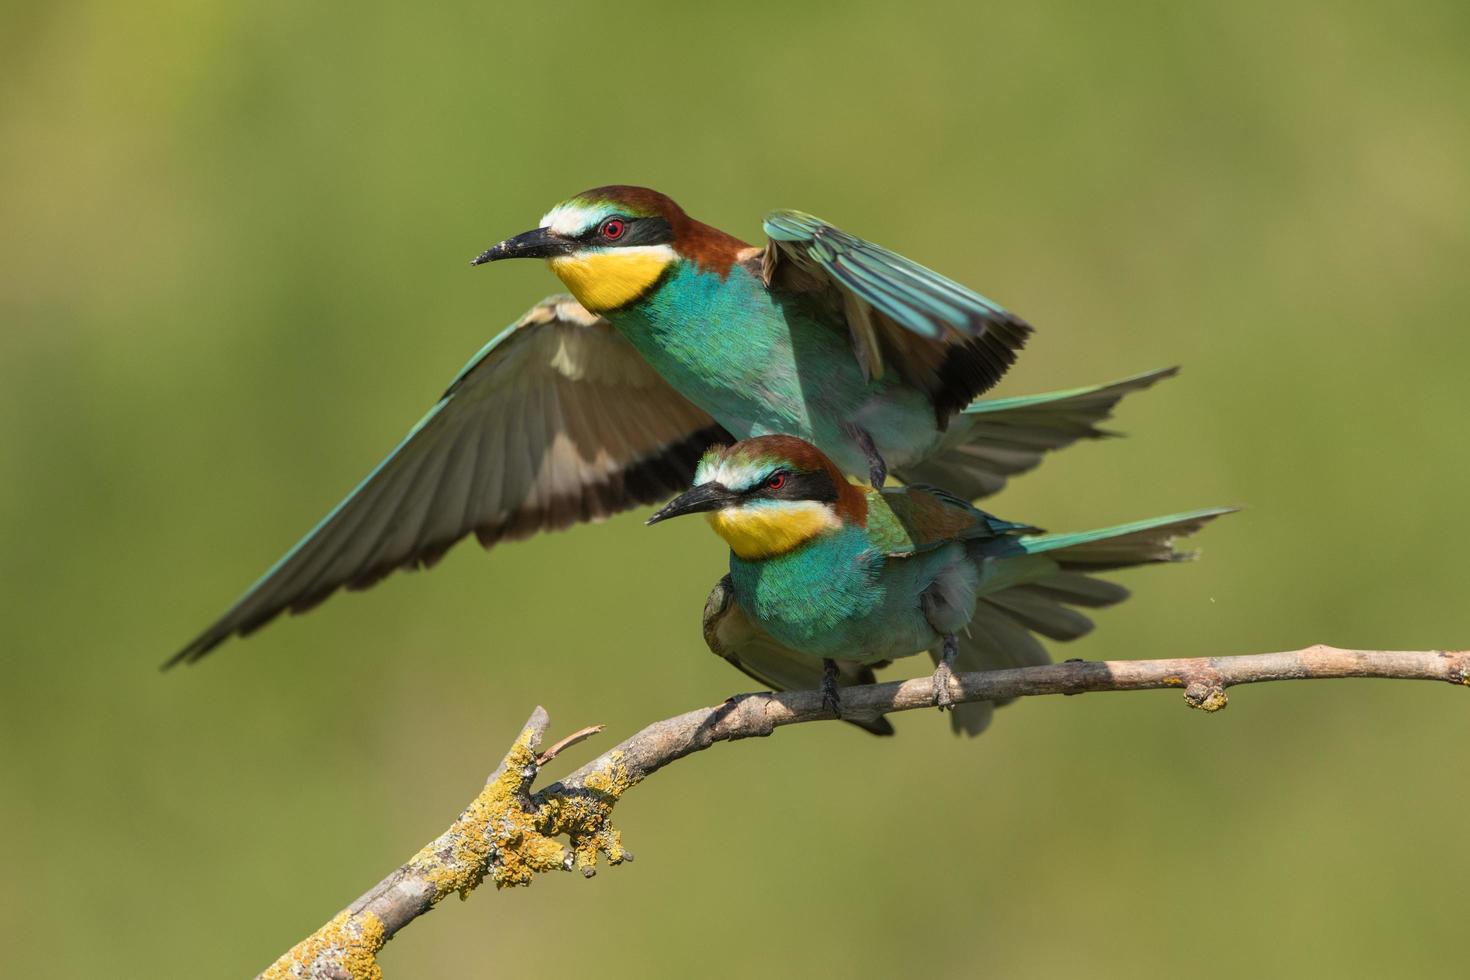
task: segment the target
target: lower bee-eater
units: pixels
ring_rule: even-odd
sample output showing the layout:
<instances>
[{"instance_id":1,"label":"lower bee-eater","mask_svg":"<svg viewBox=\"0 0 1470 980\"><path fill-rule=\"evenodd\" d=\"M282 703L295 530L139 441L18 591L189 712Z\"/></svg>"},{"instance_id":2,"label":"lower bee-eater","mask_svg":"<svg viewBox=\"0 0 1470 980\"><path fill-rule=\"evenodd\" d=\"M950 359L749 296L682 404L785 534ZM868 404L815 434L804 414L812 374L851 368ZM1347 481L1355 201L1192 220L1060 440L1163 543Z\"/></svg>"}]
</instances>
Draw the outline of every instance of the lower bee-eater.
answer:
<instances>
[{"instance_id":1,"label":"lower bee-eater","mask_svg":"<svg viewBox=\"0 0 1470 980\"><path fill-rule=\"evenodd\" d=\"M835 464L810 443L789 436L764 436L713 449L699 462L694 485L650 518L650 524L684 514L703 513L730 548L729 575L716 586L705 608L705 636L711 648L751 676L775 688L820 687L835 711L840 686L872 681L872 667L927 650L934 659L935 703L950 708L952 669L981 670L1046 663L1050 658L1032 633L1067 641L1090 631L1093 622L1074 607L1104 607L1126 599L1126 589L1091 576L1097 572L1191 557L1172 544L1230 508L1205 509L1079 533L1045 534L1033 527L1001 520L942 490L920 487L877 489L850 483ZM957 732L979 733L988 723L994 705L989 702L957 705L951 721ZM878 735L892 733L886 718L848 718Z\"/></svg>"},{"instance_id":2,"label":"lower bee-eater","mask_svg":"<svg viewBox=\"0 0 1470 980\"><path fill-rule=\"evenodd\" d=\"M284 611L302 612L341 588L363 589L396 569L428 566L472 531L484 545L602 517L665 498L687 486L699 456L709 444L778 431L812 440L847 472L867 474L879 486L889 466L904 482L936 482L969 499L991 493L1053 449L1105 434L1099 427L1120 398L1173 373L1161 370L1102 386L1021 398L974 402L1008 369L1032 328L990 300L909 260L799 212L776 211L765 218L769 244L760 249L692 218L664 195L643 188L616 186L585 192L553 208L536 228L490 248L475 261L544 258L575 296L545 299L481 350L395 451L231 607L169 662L197 660L232 634L248 634Z\"/></svg>"}]
</instances>

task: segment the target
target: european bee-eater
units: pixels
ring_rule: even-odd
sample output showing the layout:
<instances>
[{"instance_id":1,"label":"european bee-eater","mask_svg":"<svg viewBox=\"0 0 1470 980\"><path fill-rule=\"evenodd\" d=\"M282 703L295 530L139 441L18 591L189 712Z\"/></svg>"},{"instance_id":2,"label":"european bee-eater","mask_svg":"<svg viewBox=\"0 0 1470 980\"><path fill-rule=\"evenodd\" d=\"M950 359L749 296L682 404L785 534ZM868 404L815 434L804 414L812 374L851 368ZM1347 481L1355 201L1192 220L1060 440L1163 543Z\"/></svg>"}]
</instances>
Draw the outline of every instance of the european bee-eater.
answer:
<instances>
[{"instance_id":1,"label":"european bee-eater","mask_svg":"<svg viewBox=\"0 0 1470 980\"><path fill-rule=\"evenodd\" d=\"M1098 427L1120 398L1173 373L1167 369L1096 387L995 401L971 401L1002 377L1031 328L992 301L927 269L800 212L774 211L764 221L770 243L759 249L690 217L665 195L643 188L616 186L585 192L552 208L536 229L506 240L474 259L543 258L575 296L545 299L481 350L389 457L219 619L169 662L196 660L232 634L247 634L286 610L303 612L340 588L363 589L396 569L429 566L471 531L485 546L656 502L686 487L701 453L712 443L783 431L812 440L847 472L864 473L880 485L889 465L903 481L940 484L969 499L991 493L1055 448L1107 434Z\"/></svg>"},{"instance_id":2,"label":"european bee-eater","mask_svg":"<svg viewBox=\"0 0 1470 980\"><path fill-rule=\"evenodd\" d=\"M705 608L705 637L713 651L774 689L820 686L836 711L838 686L872 682L872 667L927 650L933 658L936 702L950 707L952 669L981 670L1045 663L1050 659L1032 632L1057 640L1075 639L1092 629L1093 622L1075 609L1109 606L1127 597L1128 591L1091 573L1192 557L1172 544L1230 508L1200 510L1086 532L1045 535L1032 526L1003 521L942 490L920 487L877 489L850 483L835 463L808 442L787 436L763 436L710 450L696 467L695 486L671 501L647 522L701 512L730 547L729 575L717 584ZM993 703L957 705L951 720L955 730L977 734L989 723ZM892 733L885 718L848 718L878 735Z\"/></svg>"}]
</instances>

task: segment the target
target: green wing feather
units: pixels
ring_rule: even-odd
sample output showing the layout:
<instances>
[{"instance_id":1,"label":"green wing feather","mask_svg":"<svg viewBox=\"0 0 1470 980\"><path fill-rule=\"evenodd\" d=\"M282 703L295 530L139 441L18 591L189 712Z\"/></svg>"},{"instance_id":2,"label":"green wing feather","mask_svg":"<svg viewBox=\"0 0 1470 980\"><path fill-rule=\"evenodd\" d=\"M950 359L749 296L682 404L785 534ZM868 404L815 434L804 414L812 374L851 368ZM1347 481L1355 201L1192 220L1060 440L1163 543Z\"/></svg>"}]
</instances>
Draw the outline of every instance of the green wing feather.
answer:
<instances>
[{"instance_id":1,"label":"green wing feather","mask_svg":"<svg viewBox=\"0 0 1470 980\"><path fill-rule=\"evenodd\" d=\"M914 554L956 540L988 539L1039 530L1033 526L1006 521L977 508L961 498L939 488L912 486L879 490L864 488L868 501L867 534L877 548L892 557Z\"/></svg>"},{"instance_id":2,"label":"green wing feather","mask_svg":"<svg viewBox=\"0 0 1470 980\"><path fill-rule=\"evenodd\" d=\"M882 377L888 364L931 396L941 425L977 395L993 386L1011 365L1031 332L1031 326L992 300L909 259L847 233L811 215L799 211L781 210L769 213L762 224L771 241L761 260L768 284L793 291L821 292L835 288L841 300L833 306L847 324L855 355L869 378ZM794 265L799 272L788 276L781 274L785 265Z\"/></svg>"},{"instance_id":3,"label":"green wing feather","mask_svg":"<svg viewBox=\"0 0 1470 980\"><path fill-rule=\"evenodd\" d=\"M230 636L249 634L285 611L299 614L341 589L364 589L396 570L431 566L454 544L473 532L484 546L611 515L641 504L656 502L689 485L699 457L710 443L729 439L724 429L672 388L611 325L562 295L545 299L487 345L456 376L435 406L361 483L221 616L168 662L196 661Z\"/></svg>"},{"instance_id":4,"label":"green wing feather","mask_svg":"<svg viewBox=\"0 0 1470 980\"><path fill-rule=\"evenodd\" d=\"M839 284L913 332L934 340L955 332L970 337L979 336L989 324L1016 320L1003 307L982 295L900 255L849 234L809 214L792 210L778 210L767 215L762 226L769 237L783 246L801 250Z\"/></svg>"}]
</instances>

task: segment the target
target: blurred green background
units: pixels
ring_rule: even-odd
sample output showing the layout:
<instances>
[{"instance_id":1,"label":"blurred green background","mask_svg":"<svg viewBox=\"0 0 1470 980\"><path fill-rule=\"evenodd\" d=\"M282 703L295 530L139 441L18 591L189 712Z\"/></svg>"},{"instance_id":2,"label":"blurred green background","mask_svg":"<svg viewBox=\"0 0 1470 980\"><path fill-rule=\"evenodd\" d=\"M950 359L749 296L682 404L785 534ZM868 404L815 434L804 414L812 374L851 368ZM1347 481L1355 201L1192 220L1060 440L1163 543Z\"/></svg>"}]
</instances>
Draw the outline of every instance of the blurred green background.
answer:
<instances>
[{"instance_id":1,"label":"blurred green background","mask_svg":"<svg viewBox=\"0 0 1470 980\"><path fill-rule=\"evenodd\" d=\"M798 206L934 266L1006 302L1040 331L1000 394L1084 384L1180 362L1184 375L1126 404L1116 424L1132 437L1068 450L994 500L998 513L1066 530L1219 502L1250 508L1202 534L1203 562L1125 576L1136 597L1059 655L1093 659L1258 652L1323 641L1368 648L1464 647L1470 264L1470 11L1464 3L883 4L879 5L112 3L99 1L0 6L0 646L1 650L0 959L8 976L250 976L441 830L473 793L535 703L550 709L555 735L601 721L609 734L565 758L568 767L651 721L750 687L700 643L698 613L725 553L699 521L646 531L637 515L484 553L464 545L431 574L403 576L226 646L195 669L156 671L390 449L471 352L558 283L535 262L470 270L470 257L585 186L628 181L663 188L700 218L754 240L765 209ZM1463 844L1470 701L1448 685L1348 682L1240 689L1223 716L1187 712L1177 692L1034 700L1006 709L984 739L960 742L934 713L906 714L886 742L830 723L718 749L657 775L618 809L636 865L451 902L392 942L381 958L389 977L597 974L601 977L891 975L1030 977L1460 975L1470 858Z\"/></svg>"}]
</instances>

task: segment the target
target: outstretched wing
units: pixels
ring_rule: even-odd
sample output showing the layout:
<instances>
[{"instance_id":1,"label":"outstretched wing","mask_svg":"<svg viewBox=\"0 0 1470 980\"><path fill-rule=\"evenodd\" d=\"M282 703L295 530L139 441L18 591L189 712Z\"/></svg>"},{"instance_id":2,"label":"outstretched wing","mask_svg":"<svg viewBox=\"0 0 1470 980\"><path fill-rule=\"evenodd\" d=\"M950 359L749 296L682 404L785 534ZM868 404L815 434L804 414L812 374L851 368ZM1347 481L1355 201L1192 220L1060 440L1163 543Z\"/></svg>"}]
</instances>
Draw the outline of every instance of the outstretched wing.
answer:
<instances>
[{"instance_id":1,"label":"outstretched wing","mask_svg":"<svg viewBox=\"0 0 1470 980\"><path fill-rule=\"evenodd\" d=\"M881 377L890 367L930 396L942 427L953 414L996 383L1009 368L1031 332L1031 326L986 297L901 256L849 234L803 212L782 210L768 214L763 226L771 241L761 255L763 277L772 288L817 295L828 302L847 321L853 349L868 378Z\"/></svg>"},{"instance_id":2,"label":"outstretched wing","mask_svg":"<svg viewBox=\"0 0 1470 980\"><path fill-rule=\"evenodd\" d=\"M567 296L545 299L480 351L453 381L441 399L377 468L219 619L168 662L196 661L232 634L248 634L284 611L304 612L342 587L363 590L393 571L433 565L454 544L473 531L483 545L602 518L639 505L656 502L690 485L699 456L711 444L731 437L707 415L670 387L606 321L592 315Z\"/></svg>"},{"instance_id":3,"label":"outstretched wing","mask_svg":"<svg viewBox=\"0 0 1470 980\"><path fill-rule=\"evenodd\" d=\"M735 600L730 578L726 576L716 583L707 600L703 617L704 636L710 649L759 683L774 691L815 689L820 687L823 677L822 660L796 652L778 642L749 618ZM839 661L838 685L845 686L875 683L873 665L861 665L846 661ZM881 714L868 718L843 718L875 735L894 735L893 726Z\"/></svg>"}]
</instances>

